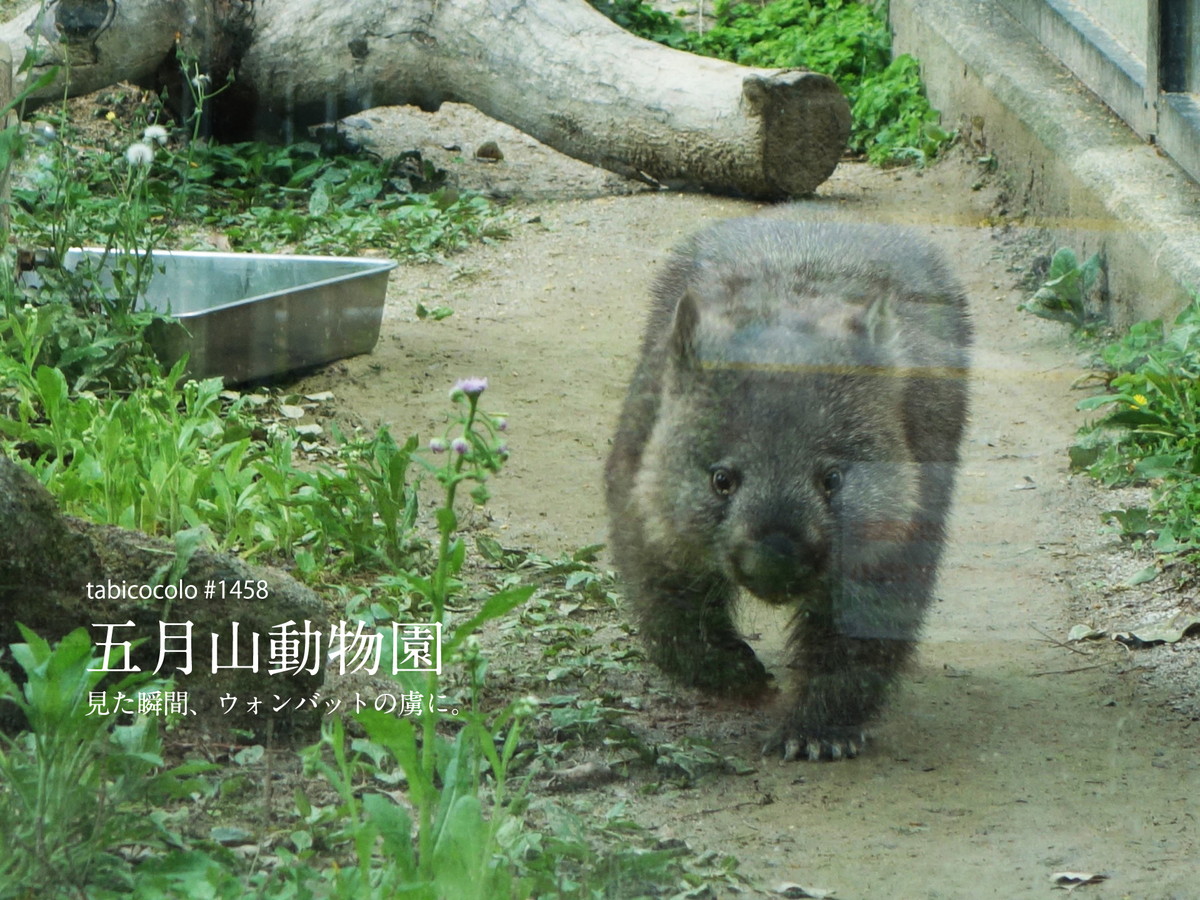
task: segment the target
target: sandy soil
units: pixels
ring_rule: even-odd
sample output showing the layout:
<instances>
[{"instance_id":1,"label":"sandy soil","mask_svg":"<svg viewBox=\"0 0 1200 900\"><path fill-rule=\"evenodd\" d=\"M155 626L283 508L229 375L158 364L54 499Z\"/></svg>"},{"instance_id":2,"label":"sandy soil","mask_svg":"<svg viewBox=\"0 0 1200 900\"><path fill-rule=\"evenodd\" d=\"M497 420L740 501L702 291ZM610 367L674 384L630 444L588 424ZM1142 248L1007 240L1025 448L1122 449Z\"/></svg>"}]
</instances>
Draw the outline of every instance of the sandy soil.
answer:
<instances>
[{"instance_id":1,"label":"sandy soil","mask_svg":"<svg viewBox=\"0 0 1200 900\"><path fill-rule=\"evenodd\" d=\"M1156 680L1146 658L1111 644L1065 645L1067 630L1102 605L1098 554L1124 551L1103 531L1095 489L1068 478L1066 450L1076 429L1080 351L1060 328L1017 311L1019 271L1050 247L1002 221L1003 189L965 154L927 170L886 171L845 163L798 214L914 226L944 248L969 290L977 335L972 415L941 586L919 660L858 760L839 764L781 763L757 755L769 713L726 708L673 687L647 671L665 698L646 725L707 738L754 769L752 774L716 777L693 789L644 795L622 781L592 792L597 810L623 799L634 818L697 849L736 854L743 872L766 891L793 882L844 899L1052 897L1054 872L1104 873L1108 880L1078 888L1081 897L1200 898L1200 724L1169 706L1196 694L1195 671L1169 683ZM635 353L650 279L672 245L707 221L760 211L757 204L703 196L645 192L550 153L507 128L448 107L436 117L376 111L358 117L359 134L382 148L395 140L466 160L455 168L462 181L514 197L512 239L458 254L443 264L402 267L393 276L377 350L309 376L300 390L332 390L348 419L428 435L442 424L448 387L462 375L487 375L489 408L509 413L512 460L497 482L487 514L506 544L551 553L605 540L600 469ZM742 622L765 660L782 677L775 614L751 602ZM471 159L473 144L497 139L506 160L489 164ZM440 322L417 320L416 303L453 306L455 315ZM1161 651L1196 660L1195 638Z\"/></svg>"}]
</instances>

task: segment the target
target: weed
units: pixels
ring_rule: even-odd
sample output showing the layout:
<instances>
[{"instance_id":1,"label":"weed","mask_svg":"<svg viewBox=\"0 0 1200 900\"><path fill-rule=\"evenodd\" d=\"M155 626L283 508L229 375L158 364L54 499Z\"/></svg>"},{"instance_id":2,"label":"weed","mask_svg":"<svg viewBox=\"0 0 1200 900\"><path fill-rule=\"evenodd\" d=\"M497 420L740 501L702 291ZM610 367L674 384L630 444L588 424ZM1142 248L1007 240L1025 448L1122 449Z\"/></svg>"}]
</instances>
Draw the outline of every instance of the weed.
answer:
<instances>
[{"instance_id":1,"label":"weed","mask_svg":"<svg viewBox=\"0 0 1200 900\"><path fill-rule=\"evenodd\" d=\"M36 92L48 86L58 77L59 67L51 67L38 78L26 86L0 108L0 122L9 123L0 130L0 196L6 197L14 164L24 155L28 139L19 125L19 115L13 116L14 112L23 110L26 100ZM9 242L10 212L5 208L0 211L0 247L7 247ZM31 52L26 54L16 74L27 77L37 59L36 53Z\"/></svg>"},{"instance_id":2,"label":"weed","mask_svg":"<svg viewBox=\"0 0 1200 900\"><path fill-rule=\"evenodd\" d=\"M538 825L524 830L520 838L524 862L522 867L537 889L536 896L558 900L592 900L603 897L704 897L743 894L751 885L737 872L737 859L718 855L696 856L681 839L658 840L630 818L623 800L601 809L590 802L569 803L544 801L531 802L529 815Z\"/></svg>"},{"instance_id":3,"label":"weed","mask_svg":"<svg viewBox=\"0 0 1200 900\"><path fill-rule=\"evenodd\" d=\"M99 884L115 887L129 884L129 865L113 851L124 844L162 844L163 834L155 821L130 809L130 805L160 798L168 776L158 773L163 764L153 702L161 709L171 687L148 673L135 673L107 689L107 698L96 690L106 674L100 660L93 657L91 639L83 628L70 633L54 647L20 625L25 642L8 648L27 679L21 687L0 670L0 699L16 705L28 723L28 730L16 737L0 736L0 847L0 897L59 896L59 891ZM136 712L132 717L116 714L128 706ZM144 705L151 715L135 714ZM118 708L105 709L109 701Z\"/></svg>"},{"instance_id":4,"label":"weed","mask_svg":"<svg viewBox=\"0 0 1200 900\"><path fill-rule=\"evenodd\" d=\"M1101 419L1081 430L1079 440L1071 452L1072 464L1109 485L1138 483L1154 485L1150 508L1123 510L1113 515L1127 534L1154 534L1154 549L1167 553L1184 553L1192 559L1200 554L1200 399L1200 294L1196 294L1165 336L1160 320L1135 325L1126 336L1103 349L1102 358L1107 368L1108 392L1083 400L1078 407L1084 410L1108 409Z\"/></svg>"},{"instance_id":5,"label":"weed","mask_svg":"<svg viewBox=\"0 0 1200 900\"><path fill-rule=\"evenodd\" d=\"M467 549L454 506L460 487L480 504L505 457L504 421L478 408L486 382L468 378L452 394L458 413L450 430L420 452L417 441L335 433L324 464L298 465L296 431L262 426L260 407L211 381L180 383L182 368L163 373L141 338L154 316L136 307L140 287L154 262L147 252L183 225L222 230L241 249L271 249L285 242L298 249L343 252L370 246L421 259L497 232L497 217L481 198L455 192L415 153L389 161L323 151L315 145L205 144L196 140L199 118L186 119L181 133L159 125L152 112L128 124L114 117L112 141L86 147L64 114L45 149L13 188L15 229L24 245L59 251L84 242L133 251L134 266L107 282L86 268L70 273L47 266L37 287L15 283L13 262L4 258L0 340L0 429L5 451L37 474L68 512L174 537L177 554L155 577L166 579L205 541L252 558L290 561L300 575L344 596L372 623L423 616L443 629L445 657L463 672L451 688L439 673L402 676L404 692L427 702L411 720L367 712L360 719L366 736L352 741L334 721L306 760L335 789L336 801L322 808L297 794L298 818L284 848L265 842L271 861L247 864L214 842L199 850L165 831L166 813L129 814L161 787L178 787L185 771L161 772L158 734L146 721L79 716L39 717L49 677L60 691L91 692L93 675L79 672L87 638L72 634L54 652L32 635L12 650L29 677L23 692L4 680L0 692L27 712L31 728L0 749L0 896L172 897L581 897L659 894L678 885L685 848L658 848L616 809L590 834L544 803L532 814L519 780L541 753L523 736L538 704L527 697L487 711L484 689L488 667L475 633L527 603L538 581L544 596L514 627L536 634L566 682L620 663L575 612L613 604L612 577L594 567L596 547L551 560L479 541L480 555L501 573L477 606L465 598ZM563 742L597 739L625 758L654 766L656 753L621 723L618 699L605 697L594 703L554 704ZM433 549L418 539L414 463L444 487ZM704 753L681 745L663 749L674 779L704 772ZM236 775L183 789L233 803L243 782ZM4 165L26 149L18 134L5 132ZM211 93L195 68L190 71L197 110ZM122 850L136 841L149 857L132 870ZM222 823L210 837L254 837ZM127 681L115 687L130 694L153 685ZM530 818L552 824L545 834L526 827Z\"/></svg>"},{"instance_id":6,"label":"weed","mask_svg":"<svg viewBox=\"0 0 1200 900\"><path fill-rule=\"evenodd\" d=\"M679 19L640 0L591 0L592 6L618 25L644 38L679 49L688 49L693 38L682 26Z\"/></svg>"},{"instance_id":7,"label":"weed","mask_svg":"<svg viewBox=\"0 0 1200 900\"><path fill-rule=\"evenodd\" d=\"M73 395L61 370L29 361L19 362L0 356L0 375L14 387L7 411L0 402L0 435L8 439L11 450L55 494L65 511L101 523L168 535L184 529L208 528L220 549L237 549L247 558L262 556L296 559L300 574L311 579L366 568L396 569L410 562L422 545L412 534L417 512L416 494L408 474L415 437L400 446L385 429L368 440L350 441L336 433L334 455L337 466L321 465L302 470L295 462L295 440L287 434L256 441L248 396L226 401L219 378L179 385L183 363L125 396Z\"/></svg>"},{"instance_id":8,"label":"weed","mask_svg":"<svg viewBox=\"0 0 1200 900\"><path fill-rule=\"evenodd\" d=\"M134 313L136 297L149 272L148 249L153 238L164 233L149 226L147 170L143 150L153 156L153 149L141 144L139 150L118 164L111 158L93 177L105 180L114 200L95 223L106 248L118 247L129 251L113 269L105 290L98 290L87 266L78 272L52 271L35 289L18 281L16 269L7 249L0 255L0 296L4 313L0 321L0 355L22 358L31 366L39 364L59 367L77 390L94 387L129 389L141 369L154 364L143 334L156 315ZM75 239L77 226L91 214L73 169L70 152L53 129L46 129L53 152L40 154L11 191L15 196L30 190L38 195L38 256L58 260ZM0 131L0 182L8 189L14 163L26 155L32 140L15 124ZM0 219L0 247L9 247L10 214L21 240L28 239L28 218L18 207L6 204ZM29 93L47 85L59 74L56 67L25 89L2 113L19 105ZM27 73L37 56L30 52L20 69Z\"/></svg>"},{"instance_id":9,"label":"weed","mask_svg":"<svg viewBox=\"0 0 1200 900\"><path fill-rule=\"evenodd\" d=\"M59 259L68 246L83 244L157 246L182 224L222 232L233 249L271 253L285 246L305 253L352 254L368 248L383 249L396 256L427 259L474 241L503 235L501 220L483 197L445 187L431 188L424 165L411 153L389 160L343 154L327 155L313 142L276 146L259 142L165 145L137 140L149 155L144 165L127 165L122 146L91 147L75 146L80 139L64 124L54 155L47 155L33 172L14 186L14 224L29 244L52 247Z\"/></svg>"},{"instance_id":10,"label":"weed","mask_svg":"<svg viewBox=\"0 0 1200 900\"><path fill-rule=\"evenodd\" d=\"M0 262L0 274L6 285L0 288L0 357L19 360L28 371L44 365L60 371L72 391L128 391L143 381L146 376L160 369L145 335L148 328L162 316L151 311L131 309L128 305L111 301L86 281L84 273L48 272L38 289L16 284Z\"/></svg>"},{"instance_id":11,"label":"weed","mask_svg":"<svg viewBox=\"0 0 1200 900\"><path fill-rule=\"evenodd\" d=\"M1074 250L1060 247L1051 260L1047 278L1028 303L1023 304L1020 308L1043 318L1066 323L1075 330L1088 333L1101 319L1087 309L1087 302L1103 269L1100 254L1094 254L1080 265Z\"/></svg>"},{"instance_id":12,"label":"weed","mask_svg":"<svg viewBox=\"0 0 1200 900\"><path fill-rule=\"evenodd\" d=\"M460 714L462 724L452 741L437 732L443 717L440 672L396 676L406 695L423 698L414 722L369 709L356 714L369 736L355 759L346 756L340 725L334 724L308 756L310 765L324 774L340 795L347 836L353 843L358 862L357 883L388 896L403 887L411 897L490 897L527 895L518 887L501 839L513 800L507 796L509 772L518 748L522 722L532 714L537 701L517 700L490 718L479 711L478 699L486 666L470 636L487 622L502 617L529 598L533 586L509 587L488 597L475 614L455 622L448 602L462 588L458 577L466 558L466 544L458 534L456 499L459 488L472 483L471 498L477 505L487 502L487 478L499 470L508 452L501 439L502 421L482 411L478 402L487 385L485 379L464 379L450 393L458 412L447 435L430 442L433 461L425 463L443 487L443 503L435 512L438 537L435 565L429 577L409 575L409 587L422 595L432 625L444 628L443 653L462 662L467 672L472 702ZM414 808L416 823L406 809L382 794L369 793L359 799L353 786L355 761L370 757L374 768L391 758L406 782L408 803ZM486 815L482 799L485 771L491 774L491 811ZM375 859L377 841L381 843L389 865L380 869Z\"/></svg>"},{"instance_id":13,"label":"weed","mask_svg":"<svg viewBox=\"0 0 1200 900\"><path fill-rule=\"evenodd\" d=\"M414 259L429 259L473 241L503 236L503 221L484 198L445 186L445 175L410 152L389 160L346 154L329 155L311 141L280 147L260 143L220 144L197 141L202 105L225 88L212 91L193 61L184 60L194 107L181 133L158 123L167 119L160 103L141 104L127 123L109 111L112 134L86 142L63 106L43 133L37 154L28 152L33 141L15 125L0 132L0 181L7 183L15 161L25 161L11 182L11 228L37 268L36 278L19 279L7 251L0 262L0 353L15 357L35 351L33 363L60 368L72 390L130 390L156 363L145 333L163 315L138 307L142 289L155 270L151 249L166 245L168 237L220 231L235 250L274 251L285 247L303 252L348 254L371 248ZM68 270L60 266L70 248L84 245L104 248L103 258ZM55 73L48 73L24 93L45 85ZM0 223L7 247L8 215Z\"/></svg>"}]
</instances>

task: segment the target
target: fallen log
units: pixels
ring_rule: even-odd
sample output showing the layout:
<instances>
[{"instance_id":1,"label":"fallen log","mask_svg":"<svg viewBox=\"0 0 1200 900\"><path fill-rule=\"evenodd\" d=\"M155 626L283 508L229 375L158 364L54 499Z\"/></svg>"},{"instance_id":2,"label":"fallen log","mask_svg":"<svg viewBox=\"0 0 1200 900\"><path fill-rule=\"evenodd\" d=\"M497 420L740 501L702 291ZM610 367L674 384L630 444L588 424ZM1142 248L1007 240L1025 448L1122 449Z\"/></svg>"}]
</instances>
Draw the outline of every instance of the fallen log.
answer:
<instances>
[{"instance_id":1,"label":"fallen log","mask_svg":"<svg viewBox=\"0 0 1200 900\"><path fill-rule=\"evenodd\" d=\"M447 101L465 102L570 156L628 176L669 186L775 200L809 193L830 175L843 151L850 126L849 105L827 76L809 72L751 68L675 50L632 36L581 0L418 0L347 3L306 0L51 0L41 17L32 9L0 28L0 37L19 59L37 38L45 52L34 71L62 63L70 94L86 93L124 79L146 85L161 81L178 57L196 59L217 85L228 70L236 74L236 87L216 98L212 116L220 123L252 125L258 135L294 139L306 128L373 107L410 104L432 111ZM61 83L44 91L43 101L63 96Z\"/></svg>"}]
</instances>

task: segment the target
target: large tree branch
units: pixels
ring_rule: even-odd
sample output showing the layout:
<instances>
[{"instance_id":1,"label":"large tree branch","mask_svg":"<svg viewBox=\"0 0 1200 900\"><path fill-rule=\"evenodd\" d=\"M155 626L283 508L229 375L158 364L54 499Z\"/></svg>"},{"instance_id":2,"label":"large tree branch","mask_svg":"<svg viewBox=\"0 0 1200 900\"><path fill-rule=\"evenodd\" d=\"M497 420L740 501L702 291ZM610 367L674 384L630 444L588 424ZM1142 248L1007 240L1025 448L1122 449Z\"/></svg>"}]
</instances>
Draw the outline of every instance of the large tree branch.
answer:
<instances>
[{"instance_id":1,"label":"large tree branch","mask_svg":"<svg viewBox=\"0 0 1200 900\"><path fill-rule=\"evenodd\" d=\"M18 58L34 32L50 50L44 64L70 59L70 92L79 94L122 79L145 81L169 58L177 42L207 65L229 64L236 72L240 89L222 98L244 108L218 110L219 116L253 123L259 131L290 137L298 128L339 118L372 106L415 104L430 110L447 101L463 101L573 157L629 175L639 175L670 185L774 199L810 192L832 172L842 152L851 122L847 103L831 80L815 73L748 68L671 49L631 36L580 0L383 0L367 3L339 3L322 0L182 0L53 0L39 25L27 15L0 30Z\"/></svg>"}]
</instances>

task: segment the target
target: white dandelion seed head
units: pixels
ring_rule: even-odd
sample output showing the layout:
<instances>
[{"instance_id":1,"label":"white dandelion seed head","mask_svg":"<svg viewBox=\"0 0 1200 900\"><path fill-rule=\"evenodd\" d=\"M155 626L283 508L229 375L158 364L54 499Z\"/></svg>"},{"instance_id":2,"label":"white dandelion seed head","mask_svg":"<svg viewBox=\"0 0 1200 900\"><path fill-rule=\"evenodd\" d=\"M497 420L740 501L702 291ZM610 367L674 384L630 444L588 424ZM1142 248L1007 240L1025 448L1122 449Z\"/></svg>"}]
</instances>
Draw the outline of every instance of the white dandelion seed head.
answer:
<instances>
[{"instance_id":1,"label":"white dandelion seed head","mask_svg":"<svg viewBox=\"0 0 1200 900\"><path fill-rule=\"evenodd\" d=\"M143 140L148 143L153 142L161 146L165 146L168 139L168 132L162 125L152 124L145 128L143 134Z\"/></svg>"},{"instance_id":2,"label":"white dandelion seed head","mask_svg":"<svg viewBox=\"0 0 1200 900\"><path fill-rule=\"evenodd\" d=\"M142 142L135 142L129 146L125 153L125 157L128 164L135 167L140 166L147 166L151 164L154 158L154 150L149 144Z\"/></svg>"}]
</instances>

